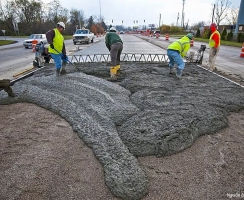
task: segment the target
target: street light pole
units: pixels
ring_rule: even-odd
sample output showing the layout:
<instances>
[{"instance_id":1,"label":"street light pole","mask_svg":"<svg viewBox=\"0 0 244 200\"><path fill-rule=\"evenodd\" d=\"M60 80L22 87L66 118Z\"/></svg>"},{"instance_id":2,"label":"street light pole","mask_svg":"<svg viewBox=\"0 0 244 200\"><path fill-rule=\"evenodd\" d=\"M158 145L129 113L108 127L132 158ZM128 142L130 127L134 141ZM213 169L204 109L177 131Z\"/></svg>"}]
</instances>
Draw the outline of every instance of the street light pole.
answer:
<instances>
[{"instance_id":1,"label":"street light pole","mask_svg":"<svg viewBox=\"0 0 244 200\"><path fill-rule=\"evenodd\" d=\"M100 12L100 22L101 20L101 0L99 0L99 4Z\"/></svg>"},{"instance_id":2,"label":"street light pole","mask_svg":"<svg viewBox=\"0 0 244 200\"><path fill-rule=\"evenodd\" d=\"M212 16L212 22L213 24L214 16L215 8L215 4L214 4Z\"/></svg>"},{"instance_id":3,"label":"street light pole","mask_svg":"<svg viewBox=\"0 0 244 200\"><path fill-rule=\"evenodd\" d=\"M182 13L182 26L184 30L184 8L185 0L183 0L183 4Z\"/></svg>"}]
</instances>

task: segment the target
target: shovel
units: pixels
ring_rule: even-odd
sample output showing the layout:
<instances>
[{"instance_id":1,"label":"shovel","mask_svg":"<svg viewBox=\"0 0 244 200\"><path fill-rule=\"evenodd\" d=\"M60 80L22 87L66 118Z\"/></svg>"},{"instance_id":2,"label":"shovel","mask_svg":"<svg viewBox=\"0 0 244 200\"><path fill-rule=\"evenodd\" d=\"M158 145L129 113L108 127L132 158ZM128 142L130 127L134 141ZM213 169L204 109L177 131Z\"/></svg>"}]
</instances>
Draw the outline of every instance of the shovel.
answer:
<instances>
[{"instance_id":1,"label":"shovel","mask_svg":"<svg viewBox=\"0 0 244 200\"><path fill-rule=\"evenodd\" d=\"M67 55L65 60L75 67L79 72L81 70L75 66L70 60L69 61ZM57 50L54 48L55 51L60 55L61 55L62 58L64 58L63 54L62 54Z\"/></svg>"}]
</instances>

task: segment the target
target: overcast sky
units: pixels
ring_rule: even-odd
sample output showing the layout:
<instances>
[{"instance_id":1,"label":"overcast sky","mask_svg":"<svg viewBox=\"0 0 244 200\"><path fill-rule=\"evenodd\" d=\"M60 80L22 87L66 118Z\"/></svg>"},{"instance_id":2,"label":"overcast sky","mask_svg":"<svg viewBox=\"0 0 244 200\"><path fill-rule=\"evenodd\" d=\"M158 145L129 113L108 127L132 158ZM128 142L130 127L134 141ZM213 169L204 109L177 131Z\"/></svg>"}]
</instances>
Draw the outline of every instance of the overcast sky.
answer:
<instances>
[{"instance_id":1,"label":"overcast sky","mask_svg":"<svg viewBox=\"0 0 244 200\"><path fill-rule=\"evenodd\" d=\"M84 11L84 14L87 19L90 15L100 16L100 7L101 9L101 14L105 19L105 24L132 26L154 24L158 27L160 15L161 13L161 20L160 24L164 24L171 25L173 22L176 26L177 20L177 16L179 12L179 16L178 25L181 25L182 16L183 0L60 0L61 5L66 8L70 10L73 8ZM184 9L185 17L185 24L189 19L189 25L202 21L209 22L211 21L211 16L213 5L217 0L185 0L185 5ZM239 8L241 0L229 0L232 2L231 7ZM43 0L46 3L51 1L49 0ZM134 20L139 22L134 24Z\"/></svg>"}]
</instances>

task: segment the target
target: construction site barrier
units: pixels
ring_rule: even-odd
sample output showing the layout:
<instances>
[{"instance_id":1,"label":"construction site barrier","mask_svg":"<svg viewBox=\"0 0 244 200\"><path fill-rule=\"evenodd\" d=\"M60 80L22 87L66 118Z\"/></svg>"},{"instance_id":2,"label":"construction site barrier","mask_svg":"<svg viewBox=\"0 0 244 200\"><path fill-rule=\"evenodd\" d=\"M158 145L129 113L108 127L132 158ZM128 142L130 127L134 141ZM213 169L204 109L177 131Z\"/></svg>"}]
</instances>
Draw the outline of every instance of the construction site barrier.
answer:
<instances>
[{"instance_id":1,"label":"construction site barrier","mask_svg":"<svg viewBox=\"0 0 244 200\"><path fill-rule=\"evenodd\" d=\"M167 40L168 42L169 38L169 34L166 34L165 36L165 40Z\"/></svg>"},{"instance_id":2,"label":"construction site barrier","mask_svg":"<svg viewBox=\"0 0 244 200\"><path fill-rule=\"evenodd\" d=\"M144 54L128 53L124 53L126 54L121 54L121 62L144 62L149 63L154 62L163 63L168 62L168 56L165 54ZM109 62L111 61L110 54L96 54L92 55L72 55L71 60L71 62L82 63L87 63L92 62L90 63L97 62Z\"/></svg>"},{"instance_id":3,"label":"construction site barrier","mask_svg":"<svg viewBox=\"0 0 244 200\"><path fill-rule=\"evenodd\" d=\"M243 41L242 47L241 54L240 52L240 57L244 57L244 43Z\"/></svg>"},{"instance_id":4,"label":"construction site barrier","mask_svg":"<svg viewBox=\"0 0 244 200\"><path fill-rule=\"evenodd\" d=\"M38 44L38 41L37 40L33 40L32 43L32 51L35 52L36 51L35 48L36 44Z\"/></svg>"},{"instance_id":5,"label":"construction site barrier","mask_svg":"<svg viewBox=\"0 0 244 200\"><path fill-rule=\"evenodd\" d=\"M190 42L190 46L193 47L194 45L194 40L193 38Z\"/></svg>"}]
</instances>

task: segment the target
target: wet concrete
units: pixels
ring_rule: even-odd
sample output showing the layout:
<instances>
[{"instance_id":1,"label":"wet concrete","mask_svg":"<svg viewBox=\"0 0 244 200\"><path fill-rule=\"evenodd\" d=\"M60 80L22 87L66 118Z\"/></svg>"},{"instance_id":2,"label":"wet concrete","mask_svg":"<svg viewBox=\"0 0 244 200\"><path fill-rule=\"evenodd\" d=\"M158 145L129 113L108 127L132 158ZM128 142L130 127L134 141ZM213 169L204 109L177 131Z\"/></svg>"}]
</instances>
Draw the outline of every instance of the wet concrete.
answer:
<instances>
[{"instance_id":1,"label":"wet concrete","mask_svg":"<svg viewBox=\"0 0 244 200\"><path fill-rule=\"evenodd\" d=\"M183 73L182 79L177 79L174 75L170 75L166 65L145 63L121 63L122 70L117 82L111 82L106 80L109 76L109 68L106 63L89 63L77 65L83 73L79 72L72 66L67 67L68 74L58 77L54 76L54 68L52 64L41 70L32 77L16 83L13 87L16 98L7 97L6 93L0 90L0 104L9 104L19 102L26 102L33 103L57 113L69 122L80 137L92 150L104 168L106 184L114 195L124 199L140 199L148 193L148 182L146 173L135 157L154 155L159 157L174 154L191 146L198 137L205 134L213 134L223 128L228 126L227 116L232 112L237 112L244 109L244 92L243 88L194 65L188 65Z\"/></svg>"}]
</instances>

